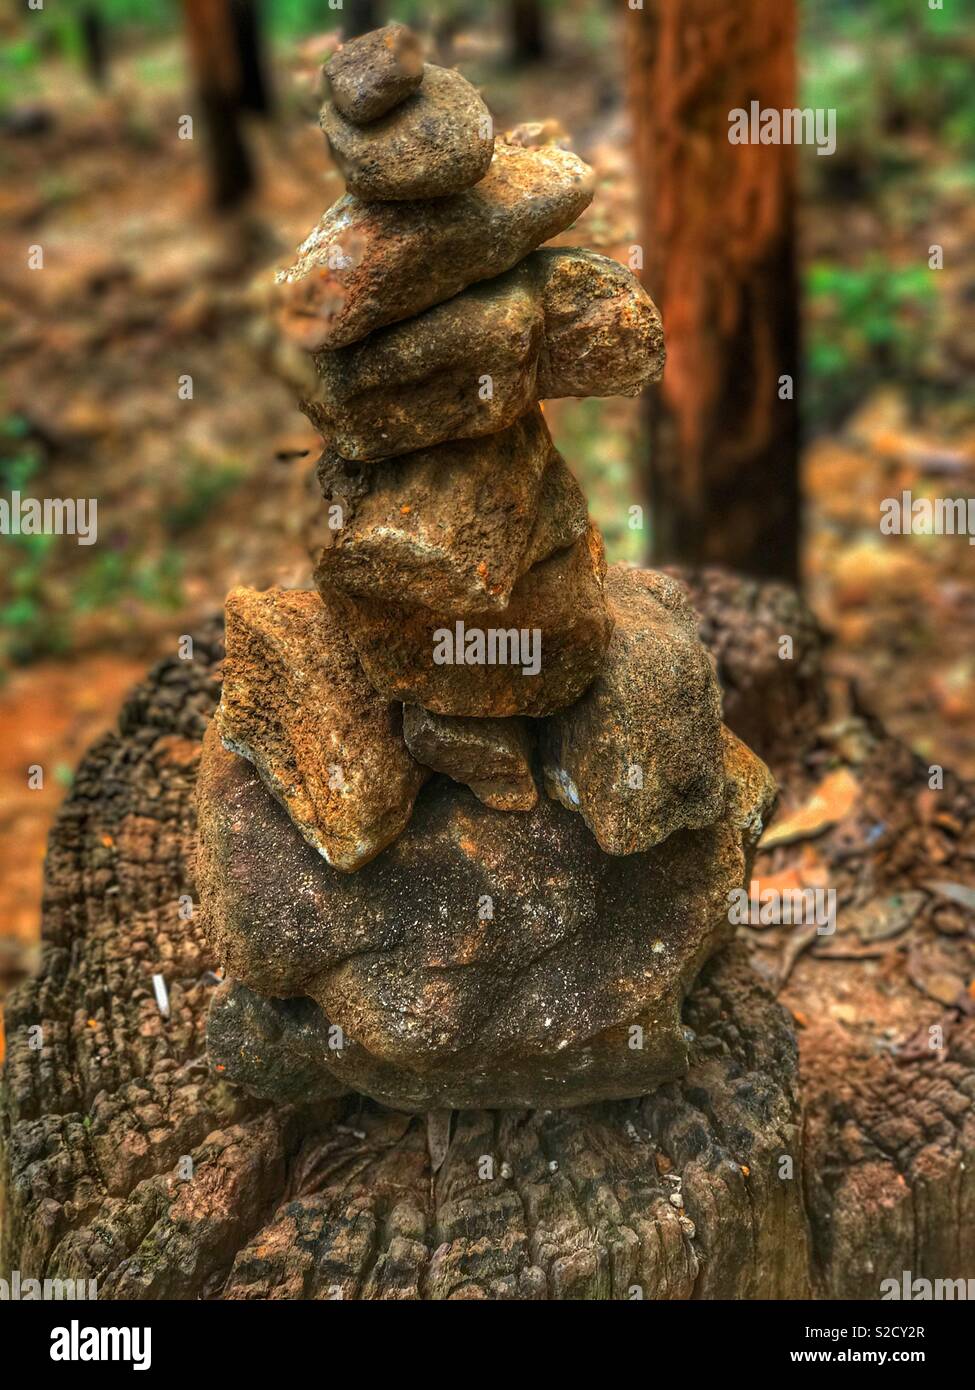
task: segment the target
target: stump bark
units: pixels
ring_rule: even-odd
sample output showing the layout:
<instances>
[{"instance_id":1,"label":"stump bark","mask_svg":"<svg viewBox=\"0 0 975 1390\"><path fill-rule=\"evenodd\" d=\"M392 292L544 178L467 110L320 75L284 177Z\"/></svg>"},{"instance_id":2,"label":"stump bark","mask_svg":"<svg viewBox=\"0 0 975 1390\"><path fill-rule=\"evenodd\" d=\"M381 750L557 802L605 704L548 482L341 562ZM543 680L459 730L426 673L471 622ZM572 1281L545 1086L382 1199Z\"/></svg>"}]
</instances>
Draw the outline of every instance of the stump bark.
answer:
<instances>
[{"instance_id":1,"label":"stump bark","mask_svg":"<svg viewBox=\"0 0 975 1390\"><path fill-rule=\"evenodd\" d=\"M709 965L685 1005L693 1058L687 1077L639 1100L554 1112L460 1112L408 1117L353 1098L302 1109L258 1102L209 1071L204 1050L205 1018L219 968L193 918L193 785L202 734L219 694L220 629L215 623L195 643L193 660L164 660L129 698L119 724L87 754L52 833L47 864L42 968L8 999L0 1135L3 1276L98 1279L99 1298L408 1298L623 1299L875 1297L885 1276L968 1277L975 1267L975 1024L961 1003L947 1006L917 989L909 969L883 956L819 956L820 941L797 958L793 929L783 931L780 960L750 931ZM907 751L852 714L861 816L882 812L896 840L887 875L866 874L852 816L817 842L841 882L859 885L859 908L915 879L938 853L937 878L974 852L972 792L947 776L940 827L917 793L921 771ZM794 799L842 754L815 723L783 753L777 772ZM932 910L886 947L910 958L933 939L960 958L971 942ZM716 614L713 585L707 627L729 653L744 649L725 629L755 620L760 604ZM932 1023L944 1025L943 1049L890 1043ZM850 995L871 1001L868 1019L843 1012ZM153 975L166 981L169 1016L156 1003Z\"/></svg>"}]
</instances>

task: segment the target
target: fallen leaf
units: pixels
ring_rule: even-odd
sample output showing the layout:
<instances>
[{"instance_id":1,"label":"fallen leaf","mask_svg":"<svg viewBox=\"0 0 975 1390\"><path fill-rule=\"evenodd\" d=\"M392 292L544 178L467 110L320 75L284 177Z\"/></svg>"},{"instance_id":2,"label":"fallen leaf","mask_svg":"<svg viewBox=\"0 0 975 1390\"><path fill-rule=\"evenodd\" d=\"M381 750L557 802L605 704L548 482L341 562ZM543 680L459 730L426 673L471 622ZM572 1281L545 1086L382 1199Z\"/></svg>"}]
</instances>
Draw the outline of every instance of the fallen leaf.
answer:
<instances>
[{"instance_id":1,"label":"fallen leaf","mask_svg":"<svg viewBox=\"0 0 975 1390\"><path fill-rule=\"evenodd\" d=\"M923 883L923 887L930 892L938 895L958 904L970 912L975 913L975 888L966 884L950 880L934 880Z\"/></svg>"},{"instance_id":2,"label":"fallen leaf","mask_svg":"<svg viewBox=\"0 0 975 1390\"><path fill-rule=\"evenodd\" d=\"M769 828L760 840L760 848L765 849L815 837L846 817L854 806L860 794L860 784L848 768L842 767L827 775L805 805Z\"/></svg>"},{"instance_id":3,"label":"fallen leaf","mask_svg":"<svg viewBox=\"0 0 975 1390\"><path fill-rule=\"evenodd\" d=\"M845 926L854 930L864 943L887 940L900 934L909 927L926 900L925 895L917 890L872 901L847 916Z\"/></svg>"},{"instance_id":4,"label":"fallen leaf","mask_svg":"<svg viewBox=\"0 0 975 1390\"><path fill-rule=\"evenodd\" d=\"M950 1007L959 1007L959 997L966 994L966 979L960 974L957 957L948 953L936 943L930 942L912 947L907 960L907 975L916 988L931 999Z\"/></svg>"}]
</instances>

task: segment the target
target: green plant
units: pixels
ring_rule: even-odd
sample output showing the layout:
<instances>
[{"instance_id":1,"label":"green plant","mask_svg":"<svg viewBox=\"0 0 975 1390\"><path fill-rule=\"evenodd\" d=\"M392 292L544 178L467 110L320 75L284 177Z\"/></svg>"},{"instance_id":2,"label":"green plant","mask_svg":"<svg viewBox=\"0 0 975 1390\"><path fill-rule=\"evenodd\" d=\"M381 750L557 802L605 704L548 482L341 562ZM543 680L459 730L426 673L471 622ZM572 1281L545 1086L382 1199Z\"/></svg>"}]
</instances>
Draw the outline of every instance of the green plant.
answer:
<instances>
[{"instance_id":1,"label":"green plant","mask_svg":"<svg viewBox=\"0 0 975 1390\"><path fill-rule=\"evenodd\" d=\"M856 267L825 263L813 264L806 273L805 290L808 310L806 352L810 386L806 393L807 422L814 426L834 424L871 388L881 382L899 381L909 390L916 381L914 358L917 343L930 335L936 301L935 273L923 266L895 266L877 255Z\"/></svg>"}]
</instances>

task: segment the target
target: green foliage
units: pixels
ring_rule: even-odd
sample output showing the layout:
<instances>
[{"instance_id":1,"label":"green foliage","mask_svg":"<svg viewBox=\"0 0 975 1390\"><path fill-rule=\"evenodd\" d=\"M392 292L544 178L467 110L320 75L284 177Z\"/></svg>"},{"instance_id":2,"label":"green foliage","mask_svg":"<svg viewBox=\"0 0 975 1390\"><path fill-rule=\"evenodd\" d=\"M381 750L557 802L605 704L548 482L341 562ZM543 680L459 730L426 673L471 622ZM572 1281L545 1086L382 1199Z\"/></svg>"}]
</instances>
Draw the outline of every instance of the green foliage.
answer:
<instances>
[{"instance_id":1,"label":"green foliage","mask_svg":"<svg viewBox=\"0 0 975 1390\"><path fill-rule=\"evenodd\" d=\"M589 398L566 401L559 406L557 421L557 445L567 458L588 500L593 518L603 534L608 563L643 560L647 541L647 532L630 529L628 522L628 502L634 501L632 460L635 444L624 428L614 423L613 403L603 399Z\"/></svg>"},{"instance_id":2,"label":"green foliage","mask_svg":"<svg viewBox=\"0 0 975 1390\"><path fill-rule=\"evenodd\" d=\"M834 423L875 385L898 379L908 388L912 380L917 345L930 334L936 300L934 273L924 266L899 267L876 255L857 267L832 264L813 264L807 272L805 286L808 312L807 357L812 382L807 397L808 423L814 426Z\"/></svg>"},{"instance_id":3,"label":"green foliage","mask_svg":"<svg viewBox=\"0 0 975 1390\"><path fill-rule=\"evenodd\" d=\"M64 538L49 534L0 536L0 652L7 661L20 664L48 656L64 654L71 649L74 617L132 601L156 608L178 609L183 602L183 559L175 549L166 549L159 557L145 556L134 546L95 549L79 554L84 563L79 575L57 583L56 547ZM0 420L0 492L8 501L12 492L24 492L41 471L42 453L36 442L30 438L28 422L15 414ZM180 526L192 525L201 519L212 500L238 481L238 472L229 468L215 470L215 476L195 485L176 506ZM67 588L68 602L63 610L52 602L52 588ZM204 476L199 469L191 478Z\"/></svg>"},{"instance_id":4,"label":"green foliage","mask_svg":"<svg viewBox=\"0 0 975 1390\"><path fill-rule=\"evenodd\" d=\"M969 147L975 125L975 84L972 80L971 17L953 0L947 0L942 10L931 10L925 0L874 0L870 3L851 3L847 0L821 0L803 8L801 99L804 105L835 108L838 114L840 156L855 150L880 155L877 144L890 126L926 128L949 150L961 154ZM828 178L832 170L824 160L816 173Z\"/></svg>"},{"instance_id":5,"label":"green foliage","mask_svg":"<svg viewBox=\"0 0 975 1390\"><path fill-rule=\"evenodd\" d=\"M177 499L166 508L163 519L171 534L178 534L201 523L226 495L237 487L245 477L245 471L238 463L211 464L191 460L185 472L186 476Z\"/></svg>"},{"instance_id":6,"label":"green foliage","mask_svg":"<svg viewBox=\"0 0 975 1390\"><path fill-rule=\"evenodd\" d=\"M132 546L104 551L94 556L78 580L74 592L74 609L81 614L118 604L131 597L153 607L178 609L183 601L182 575L183 567L182 557L174 550L167 550L159 557L142 557Z\"/></svg>"}]
</instances>

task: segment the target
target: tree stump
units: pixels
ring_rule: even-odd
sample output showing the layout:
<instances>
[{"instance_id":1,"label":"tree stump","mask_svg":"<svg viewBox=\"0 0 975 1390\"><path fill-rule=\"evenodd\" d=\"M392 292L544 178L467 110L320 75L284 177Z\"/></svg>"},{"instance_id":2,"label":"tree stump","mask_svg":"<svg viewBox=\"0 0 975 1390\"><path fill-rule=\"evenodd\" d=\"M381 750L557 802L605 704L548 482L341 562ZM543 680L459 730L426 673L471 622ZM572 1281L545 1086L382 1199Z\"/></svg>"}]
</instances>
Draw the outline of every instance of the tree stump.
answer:
<instances>
[{"instance_id":1,"label":"tree stump","mask_svg":"<svg viewBox=\"0 0 975 1390\"><path fill-rule=\"evenodd\" d=\"M127 701L118 726L86 755L52 833L47 864L42 969L9 997L1 1119L2 1276L98 1279L99 1298L765 1298L876 1297L886 1276L968 1277L975 1266L975 1022L944 982L971 965L971 938L935 893L907 931L866 954L845 933L796 947L796 928L749 930L705 969L684 1008L694 1057L687 1077L639 1100L554 1112L461 1112L409 1117L352 1097L305 1109L258 1102L208 1070L203 1034L218 967L193 918L193 785L201 738L219 693L220 630L216 622L196 640L194 660L165 659ZM853 713L842 731L812 727L777 769L787 800L800 801L828 761L849 760L862 789L857 808L816 842L858 915L923 877L948 880L975 857L973 793L949 776L933 802L912 755ZM878 869L876 844L859 826L882 820L892 848ZM932 1022L945 1030L940 1052L916 1043ZM156 1003L153 975L166 981L168 1018ZM725 609L724 627L754 620L755 604L743 617Z\"/></svg>"}]
</instances>

